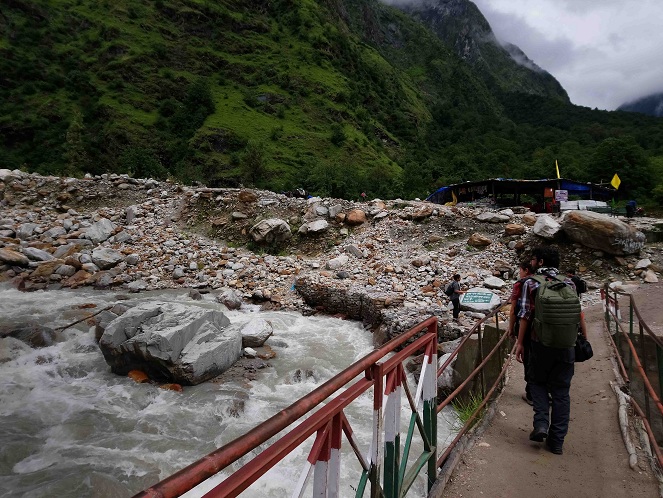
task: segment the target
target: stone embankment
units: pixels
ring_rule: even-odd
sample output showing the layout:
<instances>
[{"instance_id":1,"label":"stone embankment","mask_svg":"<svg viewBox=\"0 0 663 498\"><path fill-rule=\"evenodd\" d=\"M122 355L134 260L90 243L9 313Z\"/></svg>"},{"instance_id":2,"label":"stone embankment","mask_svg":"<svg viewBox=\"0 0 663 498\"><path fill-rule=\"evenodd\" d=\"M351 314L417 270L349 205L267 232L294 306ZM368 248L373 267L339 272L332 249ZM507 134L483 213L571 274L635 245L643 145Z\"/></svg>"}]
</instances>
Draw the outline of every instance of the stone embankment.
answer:
<instances>
[{"instance_id":1,"label":"stone embankment","mask_svg":"<svg viewBox=\"0 0 663 498\"><path fill-rule=\"evenodd\" d=\"M641 232L628 228L619 232L633 238L620 245L631 249L630 254L613 255L558 236L564 225L521 209L499 210L489 204L441 206L425 202L400 200L360 202L315 198L299 199L267 191L186 187L172 183L130 178L125 175L103 175L81 179L50 177L0 169L0 281L10 281L22 291L87 286L131 291L182 287L205 291L225 292L226 299L241 298L269 309L287 309L311 313L317 310L359 319L376 329L379 343L431 314L438 315L445 335L452 339L465 329L448 323L448 301L441 290L455 272L461 274L464 287L486 286L491 278L491 291L505 300L521 254L537 244L554 242L562 247L563 269L575 269L597 287L601 281L656 281L663 265L660 244L645 245ZM465 314L465 327L482 314L469 312Z\"/></svg>"}]
</instances>

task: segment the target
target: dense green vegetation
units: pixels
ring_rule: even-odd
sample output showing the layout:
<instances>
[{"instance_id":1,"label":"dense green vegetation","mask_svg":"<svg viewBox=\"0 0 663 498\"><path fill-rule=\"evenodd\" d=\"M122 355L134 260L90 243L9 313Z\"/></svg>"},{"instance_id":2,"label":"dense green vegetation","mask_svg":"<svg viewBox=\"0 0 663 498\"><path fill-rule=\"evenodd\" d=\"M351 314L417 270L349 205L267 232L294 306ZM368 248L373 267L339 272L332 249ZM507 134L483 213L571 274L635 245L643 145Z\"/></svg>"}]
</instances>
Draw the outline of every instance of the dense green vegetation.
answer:
<instances>
[{"instance_id":1,"label":"dense green vegetation","mask_svg":"<svg viewBox=\"0 0 663 498\"><path fill-rule=\"evenodd\" d=\"M549 98L518 93L524 86L522 73L513 92L504 87L505 76L499 86L457 57L441 40L408 15L373 0L13 0L0 4L0 167L25 169L46 174L80 175L119 172L221 186L250 185L279 191L303 187L316 194L356 199L363 190L371 197L423 197L442 184L488 177L554 177L556 159L565 178L607 182L616 171L622 179L621 195L663 201L663 120L634 113L597 111L571 105L554 95Z\"/></svg>"}]
</instances>

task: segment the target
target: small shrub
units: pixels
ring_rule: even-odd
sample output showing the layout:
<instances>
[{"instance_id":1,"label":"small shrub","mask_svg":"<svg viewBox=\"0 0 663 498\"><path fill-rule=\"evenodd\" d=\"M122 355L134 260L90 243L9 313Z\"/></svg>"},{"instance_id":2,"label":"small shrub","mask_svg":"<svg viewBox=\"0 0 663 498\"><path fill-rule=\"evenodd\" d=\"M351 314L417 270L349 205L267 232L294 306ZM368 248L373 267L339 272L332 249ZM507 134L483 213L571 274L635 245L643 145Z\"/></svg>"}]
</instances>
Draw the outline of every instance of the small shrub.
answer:
<instances>
[{"instance_id":1,"label":"small shrub","mask_svg":"<svg viewBox=\"0 0 663 498\"><path fill-rule=\"evenodd\" d=\"M338 123L333 123L331 129L331 137L330 139L333 144L339 147L347 138L342 126Z\"/></svg>"},{"instance_id":2,"label":"small shrub","mask_svg":"<svg viewBox=\"0 0 663 498\"><path fill-rule=\"evenodd\" d=\"M273 141L277 141L283 136L283 132L284 132L283 126L279 126L272 128L272 129L270 133L270 139Z\"/></svg>"},{"instance_id":3,"label":"small shrub","mask_svg":"<svg viewBox=\"0 0 663 498\"><path fill-rule=\"evenodd\" d=\"M455 410L458 417L458 422L460 426L458 430L467 423L467 422L476 411L482 402L481 394L473 392L465 399L455 398L452 405ZM481 420L481 419L485 413L485 407L481 409L481 410L471 423L471 427Z\"/></svg>"}]
</instances>

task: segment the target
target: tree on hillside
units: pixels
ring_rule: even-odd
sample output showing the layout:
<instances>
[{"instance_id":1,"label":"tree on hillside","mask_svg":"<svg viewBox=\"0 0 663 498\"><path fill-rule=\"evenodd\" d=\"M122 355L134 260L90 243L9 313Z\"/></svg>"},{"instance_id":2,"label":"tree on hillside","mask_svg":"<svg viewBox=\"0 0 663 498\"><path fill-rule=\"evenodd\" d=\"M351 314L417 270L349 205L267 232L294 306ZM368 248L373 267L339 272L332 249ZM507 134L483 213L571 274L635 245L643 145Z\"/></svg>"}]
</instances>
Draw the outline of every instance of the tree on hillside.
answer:
<instances>
[{"instance_id":1,"label":"tree on hillside","mask_svg":"<svg viewBox=\"0 0 663 498\"><path fill-rule=\"evenodd\" d=\"M82 116L80 110L76 109L73 113L65 139L65 150L64 154L65 166L63 173L68 176L74 176L84 171L88 162L88 157L83 140L83 129Z\"/></svg>"},{"instance_id":2,"label":"tree on hillside","mask_svg":"<svg viewBox=\"0 0 663 498\"><path fill-rule=\"evenodd\" d=\"M141 147L131 146L124 150L120 157L120 163L124 171L136 178L147 178L164 179L168 176L168 172L163 166L157 157L151 151Z\"/></svg>"},{"instance_id":3,"label":"tree on hillside","mask_svg":"<svg viewBox=\"0 0 663 498\"><path fill-rule=\"evenodd\" d=\"M643 199L648 196L652 188L653 178L649 160L645 152L636 142L633 137L625 136L617 138L606 138L595 150L587 163L587 170L591 180L597 183L601 182L605 183L610 181L614 174L618 175L621 181L619 192L620 197Z\"/></svg>"},{"instance_id":4,"label":"tree on hillside","mask_svg":"<svg viewBox=\"0 0 663 498\"><path fill-rule=\"evenodd\" d=\"M257 186L260 180L265 180L266 174L266 155L265 146L263 143L252 140L248 142L248 143L241 157L241 166L243 179L250 185Z\"/></svg>"}]
</instances>

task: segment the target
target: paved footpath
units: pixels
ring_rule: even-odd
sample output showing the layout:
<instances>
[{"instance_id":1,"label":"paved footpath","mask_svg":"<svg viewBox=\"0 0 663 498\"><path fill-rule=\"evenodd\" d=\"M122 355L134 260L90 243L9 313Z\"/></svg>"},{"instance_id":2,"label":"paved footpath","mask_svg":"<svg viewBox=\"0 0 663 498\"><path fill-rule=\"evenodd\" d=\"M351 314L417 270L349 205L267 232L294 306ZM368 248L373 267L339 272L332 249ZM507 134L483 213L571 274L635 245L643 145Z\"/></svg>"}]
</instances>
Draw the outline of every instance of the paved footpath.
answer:
<instances>
[{"instance_id":1,"label":"paved footpath","mask_svg":"<svg viewBox=\"0 0 663 498\"><path fill-rule=\"evenodd\" d=\"M628 466L628 455L620 432L618 420L618 403L609 383L615 379L609 341L604 331L601 304L585 310L589 337L596 356L587 362L577 363L571 389L571 421L562 456L552 455L543 444L529 441L528 437L532 427L532 408L522 400L524 385L522 365L514 362L506 388L499 399L495 415L488 427L458 464L444 492L443 497L490 498L534 497L538 498L659 497L659 484L643 454L639 454L638 465L634 471ZM639 309L658 310L650 319L660 325L660 304L663 300L663 289L659 286L653 286L635 294ZM648 306L650 300L658 305ZM643 313L648 323L650 318Z\"/></svg>"}]
</instances>

